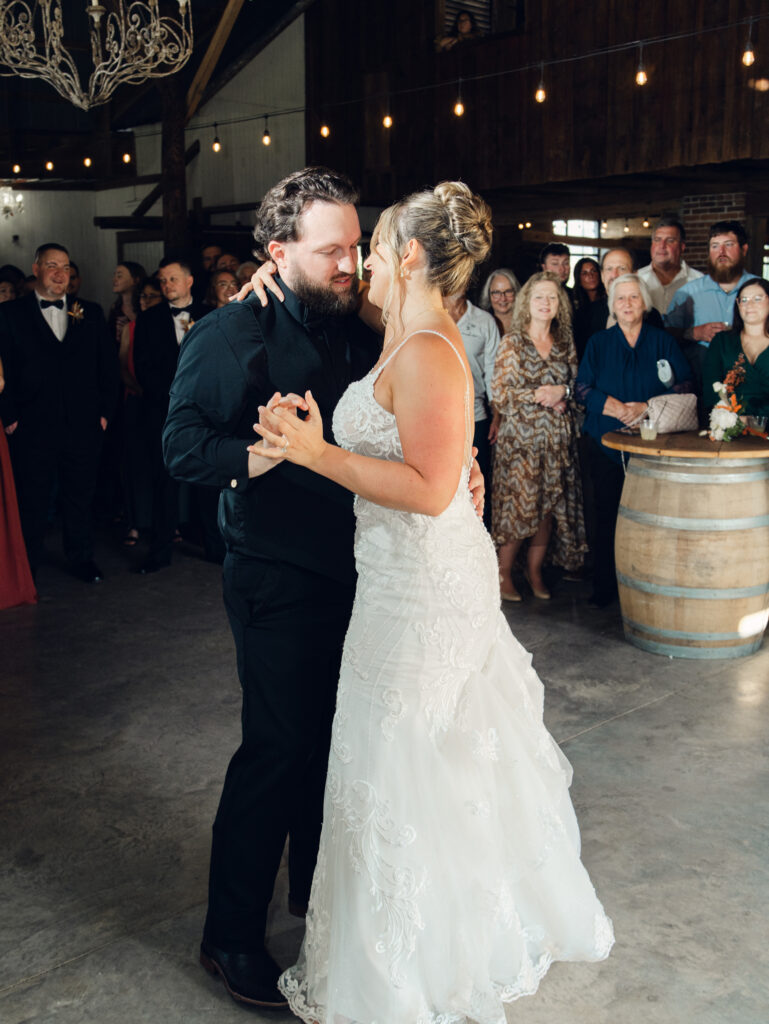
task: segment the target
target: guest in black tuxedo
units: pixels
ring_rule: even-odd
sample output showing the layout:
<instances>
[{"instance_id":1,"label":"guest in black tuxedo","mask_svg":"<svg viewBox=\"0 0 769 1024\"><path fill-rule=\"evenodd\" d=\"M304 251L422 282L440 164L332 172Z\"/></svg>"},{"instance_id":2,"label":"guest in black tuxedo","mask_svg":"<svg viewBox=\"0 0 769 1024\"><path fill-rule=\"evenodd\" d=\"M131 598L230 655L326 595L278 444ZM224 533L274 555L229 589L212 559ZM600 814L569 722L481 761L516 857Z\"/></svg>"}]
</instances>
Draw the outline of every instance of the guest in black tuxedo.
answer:
<instances>
[{"instance_id":1,"label":"guest in black tuxedo","mask_svg":"<svg viewBox=\"0 0 769 1024\"><path fill-rule=\"evenodd\" d=\"M243 691L242 743L230 763L213 831L208 910L200 962L222 977L234 998L262 1006L286 1005L275 985L279 970L264 948L266 915L287 834L289 838L290 907L300 915L308 900L320 832L324 783L342 646L354 595L352 496L336 485L288 463L274 465L245 450L255 437L252 427L276 391L301 394L311 387L329 432L332 411L348 384L371 369L382 343L357 317L357 245L360 235L353 187L345 177L317 167L292 174L267 193L259 209L255 234L261 257L278 261L284 304L271 298L264 309L253 297L209 313L183 343L164 435L164 449L171 472L181 479L222 489L219 513L227 547L224 571L225 602L236 645L238 668Z\"/></svg>"},{"instance_id":2,"label":"guest in black tuxedo","mask_svg":"<svg viewBox=\"0 0 769 1024\"><path fill-rule=\"evenodd\" d=\"M174 535L178 523L179 485L169 474L164 464L161 445L163 427L168 410L169 392L176 370L180 345L191 326L208 312L208 308L193 300L191 293L194 281L190 265L184 260L168 258L161 261L157 276L165 301L140 313L136 321L133 352L135 377L142 390L140 420L140 430L145 459L151 475L152 507L151 539L148 556L135 570L142 574L152 573L170 565Z\"/></svg>"},{"instance_id":3,"label":"guest in black tuxedo","mask_svg":"<svg viewBox=\"0 0 769 1024\"><path fill-rule=\"evenodd\" d=\"M39 565L54 486L56 482L63 529L64 551L75 575L87 582L98 582L104 576L92 559L92 506L103 433L116 407L119 385L119 370L116 352L110 342L102 310L97 304L65 295L71 274L67 249L57 243L46 243L37 250L33 267L35 290L16 301L0 305L0 355L5 366L7 386L1 400L0 413L9 436L23 531L33 574Z\"/></svg>"}]
</instances>

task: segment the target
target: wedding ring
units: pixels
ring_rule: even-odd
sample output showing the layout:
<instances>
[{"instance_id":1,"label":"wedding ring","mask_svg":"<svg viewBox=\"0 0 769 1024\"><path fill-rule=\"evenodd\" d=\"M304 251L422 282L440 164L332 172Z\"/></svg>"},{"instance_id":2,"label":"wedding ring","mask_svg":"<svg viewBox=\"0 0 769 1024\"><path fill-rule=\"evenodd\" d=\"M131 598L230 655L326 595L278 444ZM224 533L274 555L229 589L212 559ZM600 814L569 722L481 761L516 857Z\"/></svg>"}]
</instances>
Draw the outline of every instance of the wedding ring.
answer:
<instances>
[{"instance_id":1,"label":"wedding ring","mask_svg":"<svg viewBox=\"0 0 769 1024\"><path fill-rule=\"evenodd\" d=\"M281 449L281 450L284 454L288 449L290 443L288 439L285 439L285 442Z\"/></svg>"}]
</instances>

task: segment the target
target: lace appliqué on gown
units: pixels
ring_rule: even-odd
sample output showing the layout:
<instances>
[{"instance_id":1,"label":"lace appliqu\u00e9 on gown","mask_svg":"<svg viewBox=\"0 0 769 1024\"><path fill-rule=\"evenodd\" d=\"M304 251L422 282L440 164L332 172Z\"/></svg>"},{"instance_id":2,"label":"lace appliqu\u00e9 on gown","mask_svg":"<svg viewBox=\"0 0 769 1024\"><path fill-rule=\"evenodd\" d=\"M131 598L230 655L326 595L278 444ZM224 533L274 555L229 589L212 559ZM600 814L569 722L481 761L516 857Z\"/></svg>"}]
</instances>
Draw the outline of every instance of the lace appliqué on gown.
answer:
<instances>
[{"instance_id":1,"label":"lace appliqu\u00e9 on gown","mask_svg":"<svg viewBox=\"0 0 769 1024\"><path fill-rule=\"evenodd\" d=\"M512 635L500 609L496 556L491 540L473 510L464 469L452 502L440 516L431 517L387 509L357 497L355 551L359 582L343 655L326 790L323 829L307 918L307 931L298 963L283 974L279 984L298 1017L323 1024L457 1024L469 1018L482 1024L505 1024L503 1004L534 992L553 960L600 960L608 955L614 935L579 857L579 833L568 793L572 770L542 723L543 691L529 656ZM333 433L341 446L374 458L403 461L395 417L375 401L376 371L348 388L334 413Z\"/></svg>"}]
</instances>

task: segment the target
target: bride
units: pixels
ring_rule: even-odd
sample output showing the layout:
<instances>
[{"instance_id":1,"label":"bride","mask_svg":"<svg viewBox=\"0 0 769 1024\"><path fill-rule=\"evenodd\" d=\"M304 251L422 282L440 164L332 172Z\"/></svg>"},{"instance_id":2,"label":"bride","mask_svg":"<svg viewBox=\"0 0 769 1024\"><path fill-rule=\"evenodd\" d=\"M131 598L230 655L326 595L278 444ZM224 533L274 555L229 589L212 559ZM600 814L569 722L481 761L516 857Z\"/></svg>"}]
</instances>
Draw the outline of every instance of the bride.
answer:
<instances>
[{"instance_id":1,"label":"bride","mask_svg":"<svg viewBox=\"0 0 769 1024\"><path fill-rule=\"evenodd\" d=\"M463 291L474 268L490 249L490 210L464 185L455 181L409 197L383 212L371 241L369 301L381 308L386 330L382 355L369 375L349 387L334 412L333 428L338 447L324 441L319 410L310 392L264 412L254 453L273 459L285 458L341 484L356 494L357 597L345 643L326 786L323 829L300 958L278 983L298 1017L327 1024L453 1024L467 1018L486 1024L505 1024L503 1004L534 992L553 960L603 960L613 946L613 931L581 862L579 831L568 793L572 769L542 724L543 686L501 612L495 550L474 510L467 489L472 433L472 382L460 335L442 305L442 296ZM291 405L307 409L307 419L297 418Z\"/></svg>"}]
</instances>

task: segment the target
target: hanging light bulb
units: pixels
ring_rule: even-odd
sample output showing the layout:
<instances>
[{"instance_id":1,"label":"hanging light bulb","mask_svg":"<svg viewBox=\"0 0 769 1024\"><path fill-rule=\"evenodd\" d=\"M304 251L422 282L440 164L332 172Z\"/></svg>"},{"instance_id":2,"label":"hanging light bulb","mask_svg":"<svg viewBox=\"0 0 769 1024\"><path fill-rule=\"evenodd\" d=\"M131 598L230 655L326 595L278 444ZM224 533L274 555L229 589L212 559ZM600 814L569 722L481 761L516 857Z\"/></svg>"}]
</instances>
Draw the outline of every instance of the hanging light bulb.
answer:
<instances>
[{"instance_id":1,"label":"hanging light bulb","mask_svg":"<svg viewBox=\"0 0 769 1024\"><path fill-rule=\"evenodd\" d=\"M386 114L384 117L382 122L384 127L389 129L393 123L393 119L390 114Z\"/></svg>"},{"instance_id":2,"label":"hanging light bulb","mask_svg":"<svg viewBox=\"0 0 769 1024\"><path fill-rule=\"evenodd\" d=\"M642 222L643 227L645 228L649 228L650 226L650 222L648 217L645 217Z\"/></svg>"},{"instance_id":3,"label":"hanging light bulb","mask_svg":"<svg viewBox=\"0 0 769 1024\"><path fill-rule=\"evenodd\" d=\"M83 161L83 165L87 168L90 168L92 165L92 160L90 157L86 156Z\"/></svg>"},{"instance_id":4,"label":"hanging light bulb","mask_svg":"<svg viewBox=\"0 0 769 1024\"><path fill-rule=\"evenodd\" d=\"M454 114L458 117L463 116L465 109L462 101L461 82L461 78L458 79L457 99L453 108Z\"/></svg>"},{"instance_id":5,"label":"hanging light bulb","mask_svg":"<svg viewBox=\"0 0 769 1024\"><path fill-rule=\"evenodd\" d=\"M222 147L220 140L218 136L218 126L216 122L214 124L214 131L215 133L212 145L213 152L218 153L220 152Z\"/></svg>"},{"instance_id":6,"label":"hanging light bulb","mask_svg":"<svg viewBox=\"0 0 769 1024\"><path fill-rule=\"evenodd\" d=\"M544 83L544 62L542 62L540 68L540 81L534 96L536 102L541 104L545 102L547 95Z\"/></svg>"},{"instance_id":7,"label":"hanging light bulb","mask_svg":"<svg viewBox=\"0 0 769 1024\"><path fill-rule=\"evenodd\" d=\"M127 152L123 154L122 159L123 163L127 165L131 163L131 154Z\"/></svg>"},{"instance_id":8,"label":"hanging light bulb","mask_svg":"<svg viewBox=\"0 0 769 1024\"><path fill-rule=\"evenodd\" d=\"M324 138L328 138L330 135L330 130L329 126L325 123L323 123L320 129L320 135Z\"/></svg>"},{"instance_id":9,"label":"hanging light bulb","mask_svg":"<svg viewBox=\"0 0 769 1024\"><path fill-rule=\"evenodd\" d=\"M523 222L519 222L518 224L518 228L519 230L523 230L524 228L524 224Z\"/></svg>"},{"instance_id":10,"label":"hanging light bulb","mask_svg":"<svg viewBox=\"0 0 769 1024\"><path fill-rule=\"evenodd\" d=\"M748 37L742 56L742 63L747 67L751 66L755 61L755 53L752 42L752 19L749 23L749 28Z\"/></svg>"},{"instance_id":11,"label":"hanging light bulb","mask_svg":"<svg viewBox=\"0 0 769 1024\"><path fill-rule=\"evenodd\" d=\"M21 170L21 166L18 164L14 164L12 169L14 174L20 174Z\"/></svg>"},{"instance_id":12,"label":"hanging light bulb","mask_svg":"<svg viewBox=\"0 0 769 1024\"><path fill-rule=\"evenodd\" d=\"M623 229L623 233L627 234L630 232L630 228L626 217Z\"/></svg>"},{"instance_id":13,"label":"hanging light bulb","mask_svg":"<svg viewBox=\"0 0 769 1024\"><path fill-rule=\"evenodd\" d=\"M525 227L526 229L530 229L532 227L532 223L530 221L526 221L525 223Z\"/></svg>"},{"instance_id":14,"label":"hanging light bulb","mask_svg":"<svg viewBox=\"0 0 769 1024\"><path fill-rule=\"evenodd\" d=\"M265 127L264 132L262 138L262 142L264 146L271 146L271 138L268 126L268 118L269 117L265 116Z\"/></svg>"},{"instance_id":15,"label":"hanging light bulb","mask_svg":"<svg viewBox=\"0 0 769 1024\"><path fill-rule=\"evenodd\" d=\"M643 43L639 43L639 61L635 77L635 81L638 86L644 86L648 81L648 77L643 60Z\"/></svg>"},{"instance_id":16,"label":"hanging light bulb","mask_svg":"<svg viewBox=\"0 0 769 1024\"><path fill-rule=\"evenodd\" d=\"M48 171L53 171L54 167L54 163L50 160L48 161L47 161L45 165L45 169Z\"/></svg>"}]
</instances>

